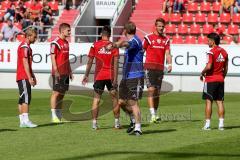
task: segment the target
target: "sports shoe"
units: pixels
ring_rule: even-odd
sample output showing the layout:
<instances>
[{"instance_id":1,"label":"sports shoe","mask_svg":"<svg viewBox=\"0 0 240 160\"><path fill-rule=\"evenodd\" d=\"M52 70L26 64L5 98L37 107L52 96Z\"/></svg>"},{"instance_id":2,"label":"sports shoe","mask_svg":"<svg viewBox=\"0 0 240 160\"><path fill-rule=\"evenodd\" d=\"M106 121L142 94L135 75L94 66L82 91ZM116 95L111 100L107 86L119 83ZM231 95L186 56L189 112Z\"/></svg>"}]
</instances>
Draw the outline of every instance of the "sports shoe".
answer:
<instances>
[{"instance_id":1,"label":"sports shoe","mask_svg":"<svg viewBox=\"0 0 240 160\"><path fill-rule=\"evenodd\" d=\"M99 128L100 127L96 124L93 124L92 127L93 130L98 130Z\"/></svg>"},{"instance_id":2,"label":"sports shoe","mask_svg":"<svg viewBox=\"0 0 240 160\"><path fill-rule=\"evenodd\" d=\"M119 124L115 124L114 128L117 129L121 129L121 125Z\"/></svg>"},{"instance_id":3,"label":"sports shoe","mask_svg":"<svg viewBox=\"0 0 240 160\"><path fill-rule=\"evenodd\" d=\"M27 122L23 123L20 124L20 128L34 128L38 126L30 121Z\"/></svg>"},{"instance_id":4,"label":"sports shoe","mask_svg":"<svg viewBox=\"0 0 240 160\"><path fill-rule=\"evenodd\" d=\"M134 133L137 137L138 136L142 135L142 132L139 130L135 130Z\"/></svg>"},{"instance_id":5,"label":"sports shoe","mask_svg":"<svg viewBox=\"0 0 240 160\"><path fill-rule=\"evenodd\" d=\"M224 126L219 126L218 129L219 130L223 131L224 130Z\"/></svg>"},{"instance_id":6,"label":"sports shoe","mask_svg":"<svg viewBox=\"0 0 240 160\"><path fill-rule=\"evenodd\" d=\"M161 119L157 116L151 116L150 123L159 123Z\"/></svg>"},{"instance_id":7,"label":"sports shoe","mask_svg":"<svg viewBox=\"0 0 240 160\"><path fill-rule=\"evenodd\" d=\"M135 127L135 123L133 123L131 122L126 132L129 134L133 134L131 133L133 132Z\"/></svg>"},{"instance_id":8,"label":"sports shoe","mask_svg":"<svg viewBox=\"0 0 240 160\"><path fill-rule=\"evenodd\" d=\"M61 123L61 120L58 118L52 118L52 123Z\"/></svg>"},{"instance_id":9,"label":"sports shoe","mask_svg":"<svg viewBox=\"0 0 240 160\"><path fill-rule=\"evenodd\" d=\"M201 129L204 130L211 130L210 126L205 126Z\"/></svg>"}]
</instances>

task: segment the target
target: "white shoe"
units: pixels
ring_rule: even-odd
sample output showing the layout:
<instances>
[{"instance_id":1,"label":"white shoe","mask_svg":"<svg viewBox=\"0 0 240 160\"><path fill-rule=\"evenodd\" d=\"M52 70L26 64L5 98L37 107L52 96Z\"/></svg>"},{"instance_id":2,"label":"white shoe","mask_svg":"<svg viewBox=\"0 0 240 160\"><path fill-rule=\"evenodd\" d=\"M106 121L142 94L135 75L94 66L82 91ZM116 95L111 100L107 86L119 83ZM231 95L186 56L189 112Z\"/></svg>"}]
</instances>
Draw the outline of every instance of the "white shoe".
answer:
<instances>
[{"instance_id":1,"label":"white shoe","mask_svg":"<svg viewBox=\"0 0 240 160\"><path fill-rule=\"evenodd\" d=\"M115 123L115 124L114 128L117 129L121 129L121 125L119 123Z\"/></svg>"},{"instance_id":2,"label":"white shoe","mask_svg":"<svg viewBox=\"0 0 240 160\"><path fill-rule=\"evenodd\" d=\"M20 128L34 128L38 126L30 121L27 122L23 122L25 123L20 124Z\"/></svg>"},{"instance_id":3,"label":"white shoe","mask_svg":"<svg viewBox=\"0 0 240 160\"><path fill-rule=\"evenodd\" d=\"M224 130L224 126L219 126L218 129L219 130L223 131Z\"/></svg>"},{"instance_id":4,"label":"white shoe","mask_svg":"<svg viewBox=\"0 0 240 160\"><path fill-rule=\"evenodd\" d=\"M201 129L204 130L211 130L210 126L205 126Z\"/></svg>"},{"instance_id":5,"label":"white shoe","mask_svg":"<svg viewBox=\"0 0 240 160\"><path fill-rule=\"evenodd\" d=\"M97 124L93 124L92 129L94 130L98 130L99 128Z\"/></svg>"}]
</instances>

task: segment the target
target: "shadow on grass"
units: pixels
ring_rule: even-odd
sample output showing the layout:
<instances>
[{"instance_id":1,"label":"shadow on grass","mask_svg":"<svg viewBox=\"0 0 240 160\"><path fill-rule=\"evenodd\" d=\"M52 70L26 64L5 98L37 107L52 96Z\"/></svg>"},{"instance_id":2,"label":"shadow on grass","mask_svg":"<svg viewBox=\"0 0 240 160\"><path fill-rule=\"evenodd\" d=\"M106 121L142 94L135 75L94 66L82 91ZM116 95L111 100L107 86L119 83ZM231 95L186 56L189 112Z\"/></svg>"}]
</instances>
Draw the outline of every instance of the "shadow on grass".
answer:
<instances>
[{"instance_id":1,"label":"shadow on grass","mask_svg":"<svg viewBox=\"0 0 240 160\"><path fill-rule=\"evenodd\" d=\"M227 126L223 128L227 129L231 129L240 128L240 126Z\"/></svg>"},{"instance_id":2,"label":"shadow on grass","mask_svg":"<svg viewBox=\"0 0 240 160\"><path fill-rule=\"evenodd\" d=\"M39 127L43 127L54 126L65 124L63 123L49 123L45 124L41 124L37 126Z\"/></svg>"},{"instance_id":3,"label":"shadow on grass","mask_svg":"<svg viewBox=\"0 0 240 160\"><path fill-rule=\"evenodd\" d=\"M9 132L18 131L15 129L0 129L0 133L3 132Z\"/></svg>"},{"instance_id":4,"label":"shadow on grass","mask_svg":"<svg viewBox=\"0 0 240 160\"><path fill-rule=\"evenodd\" d=\"M88 155L85 155L73 157L58 159L59 160L82 160L87 159L102 158L106 156L106 160L107 158L107 156L111 156L122 155L122 154L127 155L129 154L133 159L151 159L156 158L154 159L159 159L160 157L168 159L169 158L188 158L207 157L217 157L222 158L227 157L225 158L236 157L240 157L240 154L222 153L190 153L184 152L186 153L178 152L148 152L130 151L115 151L113 152L105 152ZM137 157L132 157L135 155Z\"/></svg>"},{"instance_id":5,"label":"shadow on grass","mask_svg":"<svg viewBox=\"0 0 240 160\"><path fill-rule=\"evenodd\" d=\"M175 129L168 129L166 130L149 130L143 131L143 133L144 135L149 134L153 134L162 133L169 132L178 131Z\"/></svg>"}]
</instances>

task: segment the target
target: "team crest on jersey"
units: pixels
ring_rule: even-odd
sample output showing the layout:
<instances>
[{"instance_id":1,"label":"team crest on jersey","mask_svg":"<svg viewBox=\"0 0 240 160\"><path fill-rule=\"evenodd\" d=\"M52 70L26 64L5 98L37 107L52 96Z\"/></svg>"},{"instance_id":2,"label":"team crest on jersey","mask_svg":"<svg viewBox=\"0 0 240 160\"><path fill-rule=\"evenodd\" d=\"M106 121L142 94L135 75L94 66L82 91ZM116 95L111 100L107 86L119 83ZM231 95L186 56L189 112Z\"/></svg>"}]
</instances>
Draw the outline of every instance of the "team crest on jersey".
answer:
<instances>
[{"instance_id":1,"label":"team crest on jersey","mask_svg":"<svg viewBox=\"0 0 240 160\"><path fill-rule=\"evenodd\" d=\"M224 62L225 60L222 54L220 53L217 59L216 58L216 62Z\"/></svg>"},{"instance_id":2,"label":"team crest on jersey","mask_svg":"<svg viewBox=\"0 0 240 160\"><path fill-rule=\"evenodd\" d=\"M155 42L155 40L152 40L153 45Z\"/></svg>"}]
</instances>

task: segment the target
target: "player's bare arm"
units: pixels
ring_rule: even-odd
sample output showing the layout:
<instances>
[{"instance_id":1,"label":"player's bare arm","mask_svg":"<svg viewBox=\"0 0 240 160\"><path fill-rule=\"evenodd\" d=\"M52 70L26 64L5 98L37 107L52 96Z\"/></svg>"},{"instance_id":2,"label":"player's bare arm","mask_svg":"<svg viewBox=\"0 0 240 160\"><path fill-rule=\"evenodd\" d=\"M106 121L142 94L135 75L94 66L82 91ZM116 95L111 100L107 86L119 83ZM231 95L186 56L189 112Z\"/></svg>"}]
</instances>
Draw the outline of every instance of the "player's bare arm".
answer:
<instances>
[{"instance_id":1,"label":"player's bare arm","mask_svg":"<svg viewBox=\"0 0 240 160\"><path fill-rule=\"evenodd\" d=\"M226 62L224 68L224 79L226 77L228 70L228 59L226 59Z\"/></svg>"},{"instance_id":2,"label":"player's bare arm","mask_svg":"<svg viewBox=\"0 0 240 160\"><path fill-rule=\"evenodd\" d=\"M119 59L118 56L115 56L114 59L114 73L113 86L116 87L117 87L118 83L118 63Z\"/></svg>"},{"instance_id":3,"label":"player's bare arm","mask_svg":"<svg viewBox=\"0 0 240 160\"><path fill-rule=\"evenodd\" d=\"M25 71L28 77L29 83L33 86L35 86L36 85L34 79L33 81L33 76L31 74L29 67L28 58L24 57L26 58L23 58L23 63Z\"/></svg>"},{"instance_id":4,"label":"player's bare arm","mask_svg":"<svg viewBox=\"0 0 240 160\"><path fill-rule=\"evenodd\" d=\"M166 50L165 52L167 64L168 64L168 72L169 74L172 70L172 57L170 53L170 50Z\"/></svg>"},{"instance_id":5,"label":"player's bare arm","mask_svg":"<svg viewBox=\"0 0 240 160\"><path fill-rule=\"evenodd\" d=\"M82 81L82 84L84 85L88 82L88 78L93 62L94 58L90 57L88 59L86 70L84 77Z\"/></svg>"},{"instance_id":6,"label":"player's bare arm","mask_svg":"<svg viewBox=\"0 0 240 160\"><path fill-rule=\"evenodd\" d=\"M51 57L52 64L54 71L56 77L60 77L60 75L58 71L56 60L56 57L54 53L53 54L52 52Z\"/></svg>"},{"instance_id":7,"label":"player's bare arm","mask_svg":"<svg viewBox=\"0 0 240 160\"><path fill-rule=\"evenodd\" d=\"M212 66L212 63L207 63L207 64L201 73L200 78L201 81L203 81L203 79L208 71L211 70Z\"/></svg>"}]
</instances>

